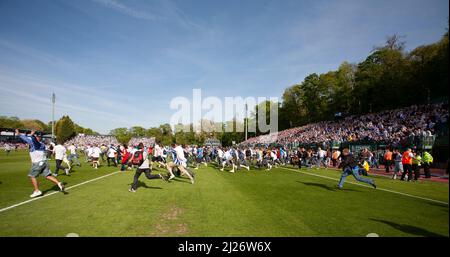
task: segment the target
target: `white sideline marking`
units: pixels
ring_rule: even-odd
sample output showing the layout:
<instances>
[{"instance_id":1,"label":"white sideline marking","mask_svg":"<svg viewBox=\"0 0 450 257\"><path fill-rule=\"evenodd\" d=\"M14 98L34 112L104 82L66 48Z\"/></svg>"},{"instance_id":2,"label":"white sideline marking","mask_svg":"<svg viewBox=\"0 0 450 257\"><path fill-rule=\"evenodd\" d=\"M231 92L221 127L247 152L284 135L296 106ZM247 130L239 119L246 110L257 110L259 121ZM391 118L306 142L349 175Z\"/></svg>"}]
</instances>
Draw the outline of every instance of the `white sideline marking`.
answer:
<instances>
[{"instance_id":1,"label":"white sideline marking","mask_svg":"<svg viewBox=\"0 0 450 257\"><path fill-rule=\"evenodd\" d=\"M5 211L22 205L50 196L54 194L61 193L60 191L56 191L49 193L39 197L33 198L29 200L7 207L0 209L0 213ZM83 185L100 179L116 174L120 172L121 171L116 171L116 172L99 177L83 182L72 186L67 188L64 189L67 190Z\"/></svg>"},{"instance_id":2,"label":"white sideline marking","mask_svg":"<svg viewBox=\"0 0 450 257\"><path fill-rule=\"evenodd\" d=\"M377 187L376 190L379 190L388 192L402 195L410 197L424 200L438 203L446 205L449 205L449 203L433 199L422 197L396 191L385 189ZM319 177L336 181L339 181L339 179L337 179L321 175L305 172L300 171L284 167L279 167L281 168L292 171L308 175ZM349 181L344 182L347 183L360 186L363 187L372 188L372 186L370 186L362 184Z\"/></svg>"}]
</instances>

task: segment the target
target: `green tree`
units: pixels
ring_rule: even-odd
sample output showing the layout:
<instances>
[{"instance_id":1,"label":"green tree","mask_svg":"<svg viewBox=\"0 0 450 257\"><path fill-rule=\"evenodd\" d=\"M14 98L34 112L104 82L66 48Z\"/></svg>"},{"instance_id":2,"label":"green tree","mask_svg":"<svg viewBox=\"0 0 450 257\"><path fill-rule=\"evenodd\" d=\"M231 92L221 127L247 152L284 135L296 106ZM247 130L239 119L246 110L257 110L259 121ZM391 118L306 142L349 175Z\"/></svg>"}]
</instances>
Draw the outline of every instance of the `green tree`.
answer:
<instances>
[{"instance_id":1,"label":"green tree","mask_svg":"<svg viewBox=\"0 0 450 257\"><path fill-rule=\"evenodd\" d=\"M112 135L115 136L119 143L124 144L128 144L128 143L132 137L132 136L128 129L126 128L117 128L110 131L111 136Z\"/></svg>"},{"instance_id":2,"label":"green tree","mask_svg":"<svg viewBox=\"0 0 450 257\"><path fill-rule=\"evenodd\" d=\"M64 116L59 120L58 120L55 126L55 131L57 142L62 144L76 135L75 128L73 121L71 120L69 116Z\"/></svg>"},{"instance_id":3,"label":"green tree","mask_svg":"<svg viewBox=\"0 0 450 257\"><path fill-rule=\"evenodd\" d=\"M14 128L24 129L24 125L20 120L18 117L14 117L0 116L0 127L5 128L9 128L16 129Z\"/></svg>"}]
</instances>

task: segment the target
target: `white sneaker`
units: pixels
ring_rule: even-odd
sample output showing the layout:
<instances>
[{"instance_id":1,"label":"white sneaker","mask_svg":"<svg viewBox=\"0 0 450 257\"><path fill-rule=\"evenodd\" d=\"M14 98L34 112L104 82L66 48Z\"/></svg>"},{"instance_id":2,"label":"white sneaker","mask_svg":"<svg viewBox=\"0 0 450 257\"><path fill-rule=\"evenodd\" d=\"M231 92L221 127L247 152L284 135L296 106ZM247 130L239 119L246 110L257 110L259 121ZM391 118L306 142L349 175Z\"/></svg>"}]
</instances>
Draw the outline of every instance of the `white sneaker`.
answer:
<instances>
[{"instance_id":1,"label":"white sneaker","mask_svg":"<svg viewBox=\"0 0 450 257\"><path fill-rule=\"evenodd\" d=\"M250 167L244 167L249 171L250 169Z\"/></svg>"},{"instance_id":2,"label":"white sneaker","mask_svg":"<svg viewBox=\"0 0 450 257\"><path fill-rule=\"evenodd\" d=\"M229 171L232 173L235 173L234 169Z\"/></svg>"},{"instance_id":3,"label":"white sneaker","mask_svg":"<svg viewBox=\"0 0 450 257\"><path fill-rule=\"evenodd\" d=\"M42 195L42 192L40 191L35 191L29 196L32 198L34 198Z\"/></svg>"},{"instance_id":4,"label":"white sneaker","mask_svg":"<svg viewBox=\"0 0 450 257\"><path fill-rule=\"evenodd\" d=\"M135 193L137 191L135 190L131 188L132 189L127 190L130 192Z\"/></svg>"},{"instance_id":5,"label":"white sneaker","mask_svg":"<svg viewBox=\"0 0 450 257\"><path fill-rule=\"evenodd\" d=\"M176 177L173 175L171 175L168 180L171 180Z\"/></svg>"},{"instance_id":6,"label":"white sneaker","mask_svg":"<svg viewBox=\"0 0 450 257\"><path fill-rule=\"evenodd\" d=\"M69 177L69 169L65 169L66 176L67 174Z\"/></svg>"},{"instance_id":7,"label":"white sneaker","mask_svg":"<svg viewBox=\"0 0 450 257\"><path fill-rule=\"evenodd\" d=\"M59 187L61 192L65 191L64 190L64 186L61 181L60 183L59 181L58 186Z\"/></svg>"},{"instance_id":8,"label":"white sneaker","mask_svg":"<svg viewBox=\"0 0 450 257\"><path fill-rule=\"evenodd\" d=\"M224 169L220 169L220 171L224 171Z\"/></svg>"}]
</instances>

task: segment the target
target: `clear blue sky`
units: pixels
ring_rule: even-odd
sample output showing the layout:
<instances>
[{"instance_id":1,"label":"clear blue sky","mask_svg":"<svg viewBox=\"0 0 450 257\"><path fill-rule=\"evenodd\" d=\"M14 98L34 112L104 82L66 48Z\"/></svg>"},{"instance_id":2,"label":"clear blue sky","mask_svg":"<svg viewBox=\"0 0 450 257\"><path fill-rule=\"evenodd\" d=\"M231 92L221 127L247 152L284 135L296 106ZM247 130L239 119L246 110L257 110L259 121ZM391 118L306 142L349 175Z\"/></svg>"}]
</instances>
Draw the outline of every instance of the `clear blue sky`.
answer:
<instances>
[{"instance_id":1,"label":"clear blue sky","mask_svg":"<svg viewBox=\"0 0 450 257\"><path fill-rule=\"evenodd\" d=\"M148 127L167 122L174 111L169 108L170 99L177 96L191 97L192 88L202 88L205 96L281 96L285 88L301 81L308 73L335 70L343 61L356 62L362 61L376 45L381 45L387 36L395 33L404 36L408 49L437 41L447 31L449 0L390 0L288 1L242 0L213 1L187 0L173 1L97 0L35 0L0 0L0 115L17 116L21 118L37 118L46 122L51 119L50 97L53 90L57 96L57 117L67 114L81 125L106 134L112 128L139 125Z\"/></svg>"}]
</instances>

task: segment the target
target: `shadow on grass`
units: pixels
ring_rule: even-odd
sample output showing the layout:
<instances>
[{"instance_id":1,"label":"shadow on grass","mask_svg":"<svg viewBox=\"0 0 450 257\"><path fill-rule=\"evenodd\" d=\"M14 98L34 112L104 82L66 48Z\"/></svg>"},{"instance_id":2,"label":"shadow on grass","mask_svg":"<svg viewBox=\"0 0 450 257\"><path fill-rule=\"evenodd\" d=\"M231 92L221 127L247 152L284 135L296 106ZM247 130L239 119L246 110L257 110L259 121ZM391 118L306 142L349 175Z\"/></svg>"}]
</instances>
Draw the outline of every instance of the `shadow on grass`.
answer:
<instances>
[{"instance_id":1,"label":"shadow on grass","mask_svg":"<svg viewBox=\"0 0 450 257\"><path fill-rule=\"evenodd\" d=\"M394 222L383 220L378 219L370 218L370 220L378 222L383 223L392 227L393 228L406 233L418 236L433 237L444 237L443 235L437 234L435 233L422 228L416 227L411 225L394 223Z\"/></svg>"},{"instance_id":2,"label":"shadow on grass","mask_svg":"<svg viewBox=\"0 0 450 257\"><path fill-rule=\"evenodd\" d=\"M147 186L146 183L145 183L141 181L139 181L138 184L137 188L144 187L142 188L155 189L163 189L160 187L155 187ZM133 184L131 183L127 185L131 186Z\"/></svg>"},{"instance_id":3,"label":"shadow on grass","mask_svg":"<svg viewBox=\"0 0 450 257\"><path fill-rule=\"evenodd\" d=\"M46 190L42 191L42 195L46 195L45 194L51 191L58 191L60 190L58 186L56 185L52 185L54 186ZM69 194L69 193L65 191L61 192L65 195ZM65 186L66 186L66 183L64 182L61 183Z\"/></svg>"},{"instance_id":4,"label":"shadow on grass","mask_svg":"<svg viewBox=\"0 0 450 257\"><path fill-rule=\"evenodd\" d=\"M308 182L296 181L297 183L301 183L307 186L312 186L322 188L331 191L353 191L360 192L357 190L344 188L340 189L335 188L337 187L330 186L323 184L311 182Z\"/></svg>"},{"instance_id":5,"label":"shadow on grass","mask_svg":"<svg viewBox=\"0 0 450 257\"><path fill-rule=\"evenodd\" d=\"M448 213L449 211L449 205L441 204L442 203L431 202L427 202L428 204L433 206L440 207L444 208L444 211Z\"/></svg>"},{"instance_id":6,"label":"shadow on grass","mask_svg":"<svg viewBox=\"0 0 450 257\"><path fill-rule=\"evenodd\" d=\"M189 179L190 178L177 177L175 178L170 181L175 181L179 182L188 183L190 184L191 183Z\"/></svg>"}]
</instances>

